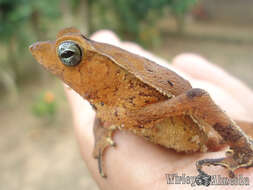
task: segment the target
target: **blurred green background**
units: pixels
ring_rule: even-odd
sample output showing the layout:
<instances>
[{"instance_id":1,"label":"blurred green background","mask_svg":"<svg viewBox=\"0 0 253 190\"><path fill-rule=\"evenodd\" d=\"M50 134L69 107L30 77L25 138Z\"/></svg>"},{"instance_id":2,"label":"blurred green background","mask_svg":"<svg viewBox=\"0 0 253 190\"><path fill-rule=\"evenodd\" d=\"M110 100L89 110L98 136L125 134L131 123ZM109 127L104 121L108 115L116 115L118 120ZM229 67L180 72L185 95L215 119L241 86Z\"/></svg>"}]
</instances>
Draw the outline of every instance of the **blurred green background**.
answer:
<instances>
[{"instance_id":1,"label":"blurred green background","mask_svg":"<svg viewBox=\"0 0 253 190\"><path fill-rule=\"evenodd\" d=\"M252 88L253 84L253 1L249 0L142 0L53 0L0 0L0 122L0 132L2 136L0 140L0 189L89 189L93 190L98 188L90 176L80 156L71 125L71 116L60 81L55 78L45 71L35 61L28 50L30 44L39 40L47 40L54 39L58 31L64 27L75 26L88 36L100 29L111 29L123 40L135 41L154 53L170 61L175 55L185 52L195 52L205 57L224 68L229 72L243 81Z\"/></svg>"}]
</instances>

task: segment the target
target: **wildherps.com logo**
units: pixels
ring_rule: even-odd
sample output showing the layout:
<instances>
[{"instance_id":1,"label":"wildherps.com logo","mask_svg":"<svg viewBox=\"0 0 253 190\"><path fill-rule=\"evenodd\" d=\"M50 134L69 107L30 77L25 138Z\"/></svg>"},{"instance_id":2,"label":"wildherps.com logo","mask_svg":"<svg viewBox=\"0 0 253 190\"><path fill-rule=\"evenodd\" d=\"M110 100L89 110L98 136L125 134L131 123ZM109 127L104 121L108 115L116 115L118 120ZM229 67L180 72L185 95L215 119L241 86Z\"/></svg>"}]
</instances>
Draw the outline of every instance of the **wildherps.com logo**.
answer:
<instances>
[{"instance_id":1,"label":"wildherps.com logo","mask_svg":"<svg viewBox=\"0 0 253 190\"><path fill-rule=\"evenodd\" d=\"M166 178L167 184L184 184L194 186L198 185L199 186L221 185L228 185L235 186L239 185L240 186L249 186L250 184L249 177L245 177L241 175L237 175L233 178L225 177L227 176L215 175L200 174L197 176L189 176L184 173L183 173L180 175L176 174L165 174Z\"/></svg>"}]
</instances>

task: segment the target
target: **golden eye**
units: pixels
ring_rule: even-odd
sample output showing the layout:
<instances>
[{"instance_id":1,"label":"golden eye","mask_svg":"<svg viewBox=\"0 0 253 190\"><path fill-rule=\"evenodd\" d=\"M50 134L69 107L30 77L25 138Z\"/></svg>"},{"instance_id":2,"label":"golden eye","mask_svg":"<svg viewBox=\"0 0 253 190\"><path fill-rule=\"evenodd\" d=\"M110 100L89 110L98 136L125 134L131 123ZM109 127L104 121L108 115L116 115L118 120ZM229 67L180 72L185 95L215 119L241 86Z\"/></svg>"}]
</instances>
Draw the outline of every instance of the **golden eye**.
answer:
<instances>
[{"instance_id":1,"label":"golden eye","mask_svg":"<svg viewBox=\"0 0 253 190\"><path fill-rule=\"evenodd\" d=\"M65 41L60 44L58 48L58 55L62 63L67 66L75 66L79 64L81 60L82 56L82 52L80 47L79 46L79 45L72 41Z\"/></svg>"}]
</instances>

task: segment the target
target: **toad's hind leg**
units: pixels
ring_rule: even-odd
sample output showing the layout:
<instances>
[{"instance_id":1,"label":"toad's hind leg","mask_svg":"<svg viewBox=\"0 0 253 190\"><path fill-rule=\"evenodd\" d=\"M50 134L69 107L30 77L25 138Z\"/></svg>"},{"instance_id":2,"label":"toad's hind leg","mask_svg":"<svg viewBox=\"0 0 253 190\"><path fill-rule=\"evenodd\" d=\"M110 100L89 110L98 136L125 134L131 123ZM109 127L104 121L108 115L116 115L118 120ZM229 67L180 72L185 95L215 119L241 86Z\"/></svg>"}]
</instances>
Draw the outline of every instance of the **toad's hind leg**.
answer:
<instances>
[{"instance_id":1,"label":"toad's hind leg","mask_svg":"<svg viewBox=\"0 0 253 190\"><path fill-rule=\"evenodd\" d=\"M194 121L200 124L200 126L209 126L213 128L223 139L230 147L231 151L228 151L225 158L213 159L208 159L202 160L197 162L197 168L200 173L205 173L201 170L203 165L217 165L222 166L228 169L231 177L234 175L233 173L236 169L241 168L246 168L253 167L253 142L251 138L244 133L238 125L234 122L216 105L208 94L208 93L201 89L192 89L188 91L167 101L161 102L155 104L151 104L133 113L129 112L130 118L136 121L140 124L146 124L151 121L159 121L160 118L164 118L174 116L187 115L191 117Z\"/></svg>"},{"instance_id":2,"label":"toad's hind leg","mask_svg":"<svg viewBox=\"0 0 253 190\"><path fill-rule=\"evenodd\" d=\"M105 128L99 118L96 118L95 121L93 130L95 139L95 143L93 151L93 157L97 159L98 161L98 166L99 172L102 177L106 177L106 175L104 171L103 156L104 151L107 147L111 146L115 146L115 142L112 139L113 134L116 129L117 129L116 126L110 126L109 128Z\"/></svg>"}]
</instances>

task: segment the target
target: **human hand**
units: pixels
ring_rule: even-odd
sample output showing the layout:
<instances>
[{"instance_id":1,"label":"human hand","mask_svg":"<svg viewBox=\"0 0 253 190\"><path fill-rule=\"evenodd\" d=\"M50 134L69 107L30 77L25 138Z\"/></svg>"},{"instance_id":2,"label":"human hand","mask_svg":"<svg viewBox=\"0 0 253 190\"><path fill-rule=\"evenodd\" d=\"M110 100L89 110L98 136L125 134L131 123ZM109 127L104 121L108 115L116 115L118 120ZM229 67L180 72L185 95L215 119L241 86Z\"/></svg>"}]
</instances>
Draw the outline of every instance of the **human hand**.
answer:
<instances>
[{"instance_id":1,"label":"human hand","mask_svg":"<svg viewBox=\"0 0 253 190\"><path fill-rule=\"evenodd\" d=\"M224 150L212 153L205 153L185 154L176 152L148 142L140 137L134 135L123 131L115 133L114 140L117 145L115 148L108 148L105 153L104 161L105 165L105 169L108 177L105 179L100 176L98 172L97 160L92 157L92 152L94 144L93 129L93 125L95 114L88 102L82 98L72 90L66 88L66 93L72 109L75 130L78 141L80 145L82 156L95 180L102 189L175 189L178 185L167 184L165 173L171 174L176 173L179 175L184 174L190 176L194 176L198 175L195 165L195 161L207 158L221 158L224 154ZM245 85L216 66L210 63L206 60L196 55L190 54L183 54L178 56L172 61L172 65L168 66L172 69L177 71L191 82L194 87L199 87L207 90L218 105L219 105L234 119L251 121L253 110L253 93ZM109 31L102 31L92 36L94 40L110 43L137 54L142 55L160 64L166 65L166 61L154 56L142 49L138 45L128 42L121 42L114 34ZM227 176L227 170L219 167L208 167L208 173L213 174L219 174L223 176ZM250 177L251 182L253 178L253 168L249 169L239 169L235 174L243 174L244 177ZM179 185L181 189L190 189L191 185ZM222 186L222 189L231 188L228 186ZM235 190L241 186L234 186Z\"/></svg>"}]
</instances>

